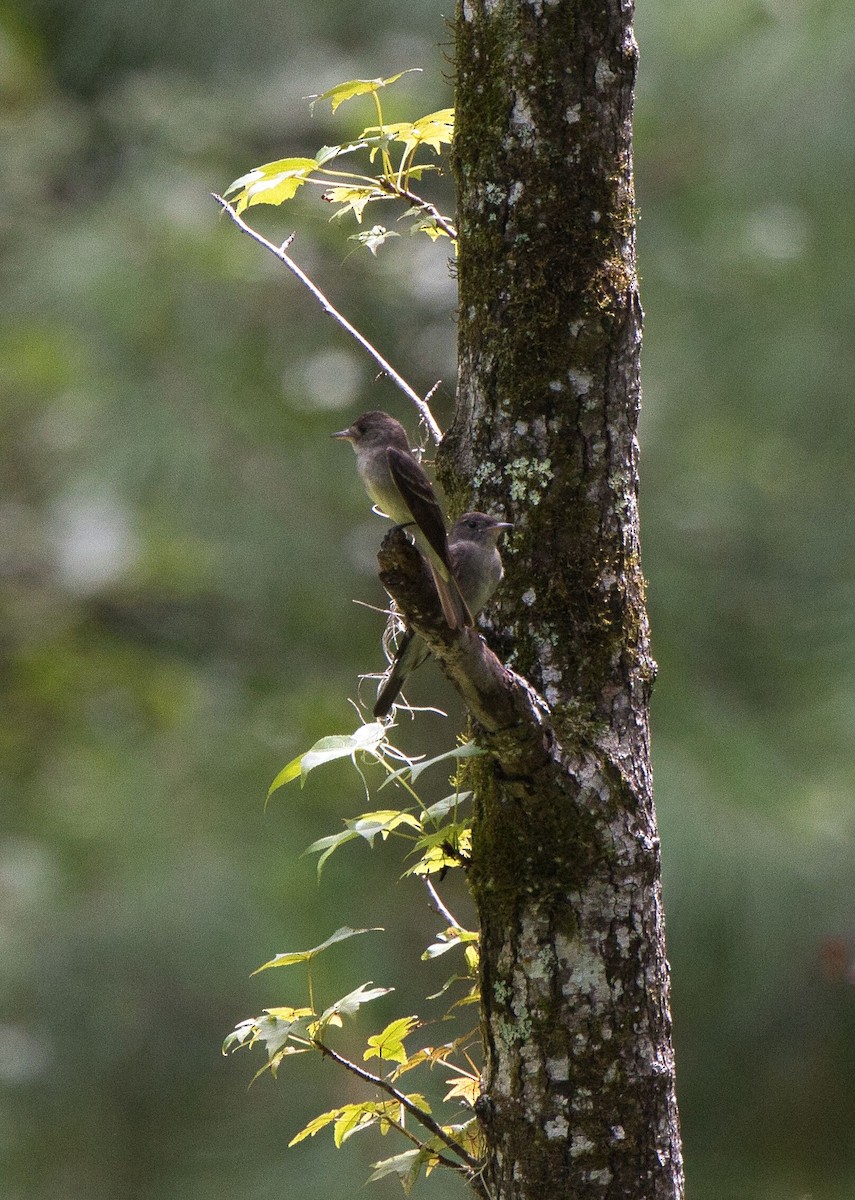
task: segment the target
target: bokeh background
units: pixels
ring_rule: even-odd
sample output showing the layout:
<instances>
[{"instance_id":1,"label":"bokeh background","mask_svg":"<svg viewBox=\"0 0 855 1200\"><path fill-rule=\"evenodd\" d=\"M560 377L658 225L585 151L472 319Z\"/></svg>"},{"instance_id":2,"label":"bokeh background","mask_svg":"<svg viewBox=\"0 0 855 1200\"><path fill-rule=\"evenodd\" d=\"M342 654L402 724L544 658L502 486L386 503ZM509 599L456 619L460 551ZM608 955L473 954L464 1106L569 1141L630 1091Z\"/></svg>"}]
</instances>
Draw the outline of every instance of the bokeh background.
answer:
<instances>
[{"instance_id":1,"label":"bokeh background","mask_svg":"<svg viewBox=\"0 0 855 1200\"><path fill-rule=\"evenodd\" d=\"M381 602L372 562L380 525L367 514L348 449L326 437L364 407L387 407L409 420L403 401L273 260L221 217L209 194L259 162L345 139L374 118L366 106L310 115L304 98L342 80L424 67L387 97L391 119L449 104L450 37L440 0L291 1L8 0L0 9L2 227L0 628L0 1194L7 1200L263 1200L285 1196L343 1200L363 1185L368 1163L399 1148L361 1135L337 1154L320 1138L286 1151L286 1142L312 1114L357 1093L328 1066L298 1060L282 1079L246 1086L261 1056L219 1057L223 1034L264 1005L302 1001L300 976L249 971L278 951L312 946L344 923L388 928L333 950L317 971L315 989L328 1000L364 982L410 981L376 1009L376 1020L415 1010L447 971L420 980L416 961L438 923L389 850L346 847L319 884L303 849L363 806L359 781L337 768L263 807L265 788L282 764L321 735L353 728L358 673L378 668L380 618L350 601ZM847 0L644 0L637 15L642 64L636 111L644 308L643 535L657 659L654 737L689 1195L695 1200L850 1200L855 1192L854 606L855 316L855 11ZM257 225L280 238L297 227L296 257L422 391L441 378L438 411L447 418L454 384L454 291L445 248L402 238L371 260L314 197L285 211L254 209ZM449 726L426 716L403 736L448 744ZM440 685L428 667L416 693L431 699ZM459 1194L453 1181L431 1178L434 1196ZM382 1198L400 1194L388 1179L372 1186Z\"/></svg>"}]
</instances>

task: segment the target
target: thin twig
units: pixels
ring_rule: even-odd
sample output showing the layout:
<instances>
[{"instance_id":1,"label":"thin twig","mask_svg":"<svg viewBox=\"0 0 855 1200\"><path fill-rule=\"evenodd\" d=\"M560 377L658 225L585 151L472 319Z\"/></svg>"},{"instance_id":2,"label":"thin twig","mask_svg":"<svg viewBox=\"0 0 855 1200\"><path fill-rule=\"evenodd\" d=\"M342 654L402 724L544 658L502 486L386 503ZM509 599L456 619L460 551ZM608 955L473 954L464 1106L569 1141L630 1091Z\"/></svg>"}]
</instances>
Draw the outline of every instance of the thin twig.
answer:
<instances>
[{"instance_id":1,"label":"thin twig","mask_svg":"<svg viewBox=\"0 0 855 1200\"><path fill-rule=\"evenodd\" d=\"M429 1147L407 1128L387 1115L384 1115L383 1120L418 1147L423 1150L427 1150L441 1164L463 1174L469 1179L472 1173L470 1169L463 1164L450 1159L443 1155L439 1151Z\"/></svg>"},{"instance_id":2,"label":"thin twig","mask_svg":"<svg viewBox=\"0 0 855 1200\"><path fill-rule=\"evenodd\" d=\"M384 1091L405 1108L421 1125L432 1133L457 1155L474 1171L479 1171L481 1163L471 1155L428 1114L386 1080L367 1071L340 1055L320 1041L313 1039L312 1043L320 1052L364 1081Z\"/></svg>"},{"instance_id":3,"label":"thin twig","mask_svg":"<svg viewBox=\"0 0 855 1200\"><path fill-rule=\"evenodd\" d=\"M436 207L405 187L380 178L377 183L381 189L406 200L415 208L424 212L431 217L437 226L453 241L457 241L457 232L455 228L439 211Z\"/></svg>"},{"instance_id":4,"label":"thin twig","mask_svg":"<svg viewBox=\"0 0 855 1200\"><path fill-rule=\"evenodd\" d=\"M449 926L458 929L462 928L448 909L443 902L435 886L428 876L423 877L426 886L431 896L435 909L447 922Z\"/></svg>"},{"instance_id":5,"label":"thin twig","mask_svg":"<svg viewBox=\"0 0 855 1200\"><path fill-rule=\"evenodd\" d=\"M274 255L312 294L325 312L329 315L360 344L404 394L414 403L430 430L432 437L437 444L441 441L442 433L427 404L367 339L334 307L316 285L285 251L293 239L293 235L281 246L277 246L247 224L238 214L229 202L216 193L212 193L213 197L239 228Z\"/></svg>"}]
</instances>

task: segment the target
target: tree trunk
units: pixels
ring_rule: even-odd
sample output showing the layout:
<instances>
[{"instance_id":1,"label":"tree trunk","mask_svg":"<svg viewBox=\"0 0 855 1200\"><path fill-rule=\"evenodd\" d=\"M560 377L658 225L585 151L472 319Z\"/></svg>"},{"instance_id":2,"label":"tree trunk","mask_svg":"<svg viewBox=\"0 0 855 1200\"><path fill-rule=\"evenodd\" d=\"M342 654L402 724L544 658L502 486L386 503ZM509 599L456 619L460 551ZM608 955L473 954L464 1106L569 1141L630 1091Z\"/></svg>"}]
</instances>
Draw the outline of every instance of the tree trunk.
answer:
<instances>
[{"instance_id":1,"label":"tree trunk","mask_svg":"<svg viewBox=\"0 0 855 1200\"><path fill-rule=\"evenodd\" d=\"M549 707L537 755L531 753L531 728L480 723L480 737L498 753L475 761L476 821L471 880L481 920L485 1080L480 1112L488 1145L487 1185L493 1198L674 1200L683 1195L656 827L648 749L648 700L655 669L649 650L637 521L637 427L641 325L635 266L631 122L636 56L629 2L605 0L462 0L458 13L455 167L459 198L460 259L459 389L455 421L442 447L439 467L452 504L484 509L516 522L499 601L492 611L491 641L503 659L536 688ZM512 754L518 732L527 739L525 753Z\"/></svg>"}]
</instances>

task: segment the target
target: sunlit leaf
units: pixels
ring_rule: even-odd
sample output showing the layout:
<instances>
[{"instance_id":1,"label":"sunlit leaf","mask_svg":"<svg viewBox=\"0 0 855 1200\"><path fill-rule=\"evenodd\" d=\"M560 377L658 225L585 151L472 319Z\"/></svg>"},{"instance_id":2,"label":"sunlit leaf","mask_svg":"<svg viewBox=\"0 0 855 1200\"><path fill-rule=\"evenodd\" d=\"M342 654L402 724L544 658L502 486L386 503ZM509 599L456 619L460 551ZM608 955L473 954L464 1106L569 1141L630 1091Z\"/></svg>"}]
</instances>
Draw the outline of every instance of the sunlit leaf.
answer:
<instances>
[{"instance_id":1,"label":"sunlit leaf","mask_svg":"<svg viewBox=\"0 0 855 1200\"><path fill-rule=\"evenodd\" d=\"M343 758L351 756L360 746L353 735L331 735L320 739L302 756L301 765L301 774L304 782L310 772L318 766Z\"/></svg>"},{"instance_id":2,"label":"sunlit leaf","mask_svg":"<svg viewBox=\"0 0 855 1200\"><path fill-rule=\"evenodd\" d=\"M484 1152L484 1136L479 1122L476 1117L472 1116L465 1121L448 1125L443 1125L443 1130L450 1136L465 1150L476 1159L480 1159Z\"/></svg>"},{"instance_id":3,"label":"sunlit leaf","mask_svg":"<svg viewBox=\"0 0 855 1200\"><path fill-rule=\"evenodd\" d=\"M255 1073L250 1083L255 1083L258 1078L268 1072L277 1077L279 1067L286 1059L296 1055L310 1052L311 1047L288 1043L271 1056L266 1064Z\"/></svg>"},{"instance_id":4,"label":"sunlit leaf","mask_svg":"<svg viewBox=\"0 0 855 1200\"><path fill-rule=\"evenodd\" d=\"M309 1022L315 1015L310 1008L279 1007L265 1010L262 1016L243 1021L228 1035L223 1044L223 1053L227 1054L234 1049L244 1046L251 1047L260 1042L264 1045L270 1059L282 1051L291 1036L306 1036Z\"/></svg>"},{"instance_id":5,"label":"sunlit leaf","mask_svg":"<svg viewBox=\"0 0 855 1200\"><path fill-rule=\"evenodd\" d=\"M476 1071L467 1053L467 1048L477 1037L477 1029L472 1029L453 1041L434 1047L424 1047L417 1051L393 1071L391 1078L393 1082L406 1073L426 1063L431 1069L438 1064L443 1064L448 1068L456 1071L462 1076L468 1077ZM466 1071L449 1061L452 1055L464 1054L473 1071Z\"/></svg>"},{"instance_id":6,"label":"sunlit leaf","mask_svg":"<svg viewBox=\"0 0 855 1200\"><path fill-rule=\"evenodd\" d=\"M427 843L423 848L422 855L419 861L403 873L403 877L414 876L427 876L451 869L460 868L467 859L471 846L471 830L458 837L456 845L444 837L445 829L434 838L422 840Z\"/></svg>"},{"instance_id":7,"label":"sunlit leaf","mask_svg":"<svg viewBox=\"0 0 855 1200\"><path fill-rule=\"evenodd\" d=\"M454 107L449 107L424 116L413 123L413 137L421 144L430 145L438 154L442 145L451 143L453 139L454 127Z\"/></svg>"},{"instance_id":8,"label":"sunlit leaf","mask_svg":"<svg viewBox=\"0 0 855 1200\"><path fill-rule=\"evenodd\" d=\"M367 127L360 133L360 140L376 148L383 145L388 146L395 142L406 142L414 126L409 122L392 122Z\"/></svg>"},{"instance_id":9,"label":"sunlit leaf","mask_svg":"<svg viewBox=\"0 0 855 1200\"><path fill-rule=\"evenodd\" d=\"M462 1099L469 1107L473 1107L480 1094L480 1084L478 1080L467 1077L463 1077L449 1082L451 1086L443 1098L446 1101L453 1099Z\"/></svg>"},{"instance_id":10,"label":"sunlit leaf","mask_svg":"<svg viewBox=\"0 0 855 1200\"><path fill-rule=\"evenodd\" d=\"M410 1193L424 1167L428 1174L439 1162L436 1150L426 1143L422 1148L407 1151L372 1164L374 1171L369 1177L369 1181L375 1181L392 1174L397 1175L406 1195Z\"/></svg>"},{"instance_id":11,"label":"sunlit leaf","mask_svg":"<svg viewBox=\"0 0 855 1200\"><path fill-rule=\"evenodd\" d=\"M435 820L439 820L455 808L473 796L471 791L463 791L458 793L453 793L441 800L436 802L428 807L425 811L427 816Z\"/></svg>"},{"instance_id":12,"label":"sunlit leaf","mask_svg":"<svg viewBox=\"0 0 855 1200\"><path fill-rule=\"evenodd\" d=\"M352 830L346 829L337 834L329 835L317 840L307 848L304 854L315 853L321 853L316 866L319 878L323 867L329 857L343 844L357 839L359 835Z\"/></svg>"},{"instance_id":13,"label":"sunlit leaf","mask_svg":"<svg viewBox=\"0 0 855 1200\"><path fill-rule=\"evenodd\" d=\"M239 1023L226 1037L222 1045L222 1053L226 1055L235 1049L241 1046L249 1044L254 1033L256 1022L256 1018L249 1018Z\"/></svg>"},{"instance_id":14,"label":"sunlit leaf","mask_svg":"<svg viewBox=\"0 0 855 1200\"><path fill-rule=\"evenodd\" d=\"M460 760L483 755L485 751L470 740L452 749L431 759L420 762L413 767L411 773L411 779L416 780L424 770L438 763L451 759L456 759Z\"/></svg>"},{"instance_id":15,"label":"sunlit leaf","mask_svg":"<svg viewBox=\"0 0 855 1200\"><path fill-rule=\"evenodd\" d=\"M295 1008L288 1006L278 1006L265 1009L264 1014L281 1021L289 1021L293 1022L306 1017L310 1017L314 1015L312 1009L305 1007Z\"/></svg>"},{"instance_id":16,"label":"sunlit leaf","mask_svg":"<svg viewBox=\"0 0 855 1200\"><path fill-rule=\"evenodd\" d=\"M314 1118L288 1142L289 1148L310 1137L314 1136L324 1128L339 1119L342 1112L340 1107L323 1113Z\"/></svg>"},{"instance_id":17,"label":"sunlit leaf","mask_svg":"<svg viewBox=\"0 0 855 1200\"><path fill-rule=\"evenodd\" d=\"M315 159L319 168L328 162L334 159L354 152L365 147L365 143L361 141L354 142L341 145L322 146L316 154Z\"/></svg>"},{"instance_id":18,"label":"sunlit leaf","mask_svg":"<svg viewBox=\"0 0 855 1200\"><path fill-rule=\"evenodd\" d=\"M478 940L478 934L474 932L455 927L451 927L440 933L436 942L429 946L422 955L422 960L430 960L440 956L456 946L469 944Z\"/></svg>"},{"instance_id":19,"label":"sunlit leaf","mask_svg":"<svg viewBox=\"0 0 855 1200\"><path fill-rule=\"evenodd\" d=\"M289 1143L289 1148L310 1137L312 1137L330 1124L334 1124L334 1142L337 1149L353 1134L378 1123L384 1123L389 1118L395 1119L400 1106L393 1101L366 1101L359 1103L347 1104L321 1114L308 1123Z\"/></svg>"},{"instance_id":20,"label":"sunlit leaf","mask_svg":"<svg viewBox=\"0 0 855 1200\"><path fill-rule=\"evenodd\" d=\"M413 179L420 180L425 173L432 172L439 172L440 168L438 164L427 163L425 164L417 164L408 166L406 172L408 179Z\"/></svg>"},{"instance_id":21,"label":"sunlit leaf","mask_svg":"<svg viewBox=\"0 0 855 1200\"><path fill-rule=\"evenodd\" d=\"M415 852L436 847L444 847L452 851L458 850L463 851L469 849L471 842L471 825L467 822L459 821L455 822L449 822L437 829L424 834L415 844Z\"/></svg>"},{"instance_id":22,"label":"sunlit leaf","mask_svg":"<svg viewBox=\"0 0 855 1200\"><path fill-rule=\"evenodd\" d=\"M276 967L287 966L310 961L317 955L334 944L368 932L383 931L383 927L371 927L359 929L355 929L345 926L338 930L322 943L312 949L301 951L280 953L257 969L252 974L257 974L264 970Z\"/></svg>"},{"instance_id":23,"label":"sunlit leaf","mask_svg":"<svg viewBox=\"0 0 855 1200\"><path fill-rule=\"evenodd\" d=\"M348 1137L371 1124L375 1123L378 1118L376 1112L368 1111L368 1105L353 1105L350 1112L343 1113L335 1123L334 1132L334 1144L338 1149ZM371 1109L375 1108L372 1104Z\"/></svg>"},{"instance_id":24,"label":"sunlit leaf","mask_svg":"<svg viewBox=\"0 0 855 1200\"><path fill-rule=\"evenodd\" d=\"M251 1043L262 1042L270 1058L282 1050L289 1038L295 1033L305 1033L306 1021L297 1017L291 1018L283 1018L266 1013L258 1020L256 1031Z\"/></svg>"},{"instance_id":25,"label":"sunlit leaf","mask_svg":"<svg viewBox=\"0 0 855 1200\"><path fill-rule=\"evenodd\" d=\"M346 822L348 829L366 840L373 846L374 841L379 834L384 839L392 832L403 825L418 831L422 828L421 822L410 813L398 810L380 810L376 812L367 813Z\"/></svg>"},{"instance_id":26,"label":"sunlit leaf","mask_svg":"<svg viewBox=\"0 0 855 1200\"><path fill-rule=\"evenodd\" d=\"M378 748L386 739L388 731L383 722L371 722L359 726L352 736L356 749L368 752L376 752Z\"/></svg>"},{"instance_id":27,"label":"sunlit leaf","mask_svg":"<svg viewBox=\"0 0 855 1200\"><path fill-rule=\"evenodd\" d=\"M408 776L413 782L428 768L442 762L452 759L464 759L481 755L486 752L470 741L455 747L451 750L435 757L415 764L409 764L388 776L381 786L383 787L403 776Z\"/></svg>"},{"instance_id":28,"label":"sunlit leaf","mask_svg":"<svg viewBox=\"0 0 855 1200\"><path fill-rule=\"evenodd\" d=\"M438 1047L424 1047L405 1060L393 1073L391 1078L395 1080L404 1074L426 1063L431 1068L438 1063L443 1061L456 1050L455 1043L449 1043Z\"/></svg>"},{"instance_id":29,"label":"sunlit leaf","mask_svg":"<svg viewBox=\"0 0 855 1200\"><path fill-rule=\"evenodd\" d=\"M307 751L293 759L279 772L268 789L267 798L276 790L299 776L303 785L309 773L318 766L362 752L378 756L388 731L381 722L372 722L360 726L352 735L331 735L321 738Z\"/></svg>"},{"instance_id":30,"label":"sunlit leaf","mask_svg":"<svg viewBox=\"0 0 855 1200\"><path fill-rule=\"evenodd\" d=\"M398 80L405 74L421 70L417 68L411 68L390 77L367 80L358 79L341 83L321 94L308 97L312 102L312 108L318 101L329 100L333 114L341 104L350 99L359 96L374 93Z\"/></svg>"},{"instance_id":31,"label":"sunlit leaf","mask_svg":"<svg viewBox=\"0 0 855 1200\"><path fill-rule=\"evenodd\" d=\"M276 776L268 789L267 796L268 799L278 789L287 783L299 777L301 773L302 754L298 756L290 761Z\"/></svg>"},{"instance_id":32,"label":"sunlit leaf","mask_svg":"<svg viewBox=\"0 0 855 1200\"><path fill-rule=\"evenodd\" d=\"M369 981L335 1002L327 1008L321 1016L318 1023L319 1029L330 1023L340 1023L340 1016L352 1016L362 1005L389 993L395 989L391 988L372 988Z\"/></svg>"},{"instance_id":33,"label":"sunlit leaf","mask_svg":"<svg viewBox=\"0 0 855 1200\"><path fill-rule=\"evenodd\" d=\"M420 957L424 961L429 961L445 953L460 944L460 937L450 937L446 940L441 940L434 943L427 948Z\"/></svg>"},{"instance_id":34,"label":"sunlit leaf","mask_svg":"<svg viewBox=\"0 0 855 1200\"><path fill-rule=\"evenodd\" d=\"M378 1123L382 1132L386 1132L390 1127L389 1122L398 1120L401 1106L395 1099L382 1101L368 1101L344 1105L321 1114L313 1119L289 1141L289 1147L315 1135L329 1125L334 1125L334 1139L336 1147L340 1147L351 1135ZM415 1106L428 1114L431 1110L424 1097L419 1094L413 1094L407 1097Z\"/></svg>"},{"instance_id":35,"label":"sunlit leaf","mask_svg":"<svg viewBox=\"0 0 855 1200\"><path fill-rule=\"evenodd\" d=\"M358 838L364 838L372 847L378 834L384 840L401 825L420 832L423 824L409 812L389 809L363 814L346 822L346 828L338 833L318 839L308 847L304 853L321 853L317 864L319 876L327 859L341 846Z\"/></svg>"},{"instance_id":36,"label":"sunlit leaf","mask_svg":"<svg viewBox=\"0 0 855 1200\"><path fill-rule=\"evenodd\" d=\"M431 1051L430 1046L416 1051L413 1055L406 1057L394 1071L391 1077L394 1081L404 1074L427 1062Z\"/></svg>"},{"instance_id":37,"label":"sunlit leaf","mask_svg":"<svg viewBox=\"0 0 855 1200\"><path fill-rule=\"evenodd\" d=\"M415 1160L423 1151L417 1149L412 1149L372 1164L375 1170L369 1178L369 1182L378 1180L393 1173L400 1175L404 1172L409 1172Z\"/></svg>"},{"instance_id":38,"label":"sunlit leaf","mask_svg":"<svg viewBox=\"0 0 855 1200\"><path fill-rule=\"evenodd\" d=\"M426 215L416 208L404 215L417 217L410 229L410 234L425 233L433 242L442 237L450 237L448 230L441 225L436 218Z\"/></svg>"},{"instance_id":39,"label":"sunlit leaf","mask_svg":"<svg viewBox=\"0 0 855 1200\"><path fill-rule=\"evenodd\" d=\"M348 240L353 241L366 248L375 256L379 247L390 238L401 236L396 232L391 231L380 225L375 225L369 230L350 236Z\"/></svg>"},{"instance_id":40,"label":"sunlit leaf","mask_svg":"<svg viewBox=\"0 0 855 1200\"><path fill-rule=\"evenodd\" d=\"M279 204L292 198L300 186L304 184L312 171L317 169L316 159L300 158L288 158L268 163L254 169L233 182L225 191L225 195L238 193L233 204L238 215L248 207L258 203Z\"/></svg>"},{"instance_id":41,"label":"sunlit leaf","mask_svg":"<svg viewBox=\"0 0 855 1200\"><path fill-rule=\"evenodd\" d=\"M376 140L394 141L405 144L404 157L420 145L428 145L437 153L441 152L442 145L451 144L454 130L454 108L447 108L427 115L414 122L400 122L368 127L362 131L359 139L369 143Z\"/></svg>"},{"instance_id":42,"label":"sunlit leaf","mask_svg":"<svg viewBox=\"0 0 855 1200\"><path fill-rule=\"evenodd\" d=\"M362 1056L365 1061L375 1057L385 1061L391 1061L402 1063L407 1061L407 1054L402 1041L420 1024L419 1019L416 1015L394 1020L379 1034L371 1036L367 1039L368 1047Z\"/></svg>"},{"instance_id":43,"label":"sunlit leaf","mask_svg":"<svg viewBox=\"0 0 855 1200\"><path fill-rule=\"evenodd\" d=\"M361 223L364 208L372 200L388 198L385 193L370 185L364 186L337 186L329 189L323 193L322 198L329 203L343 206L334 214L332 219L338 219L352 211L357 221Z\"/></svg>"},{"instance_id":44,"label":"sunlit leaf","mask_svg":"<svg viewBox=\"0 0 855 1200\"><path fill-rule=\"evenodd\" d=\"M414 853L421 853L421 858L415 865L404 872L404 877L411 875L428 875L447 869L460 867L467 859L471 850L471 826L463 821L447 824L419 839L415 844Z\"/></svg>"}]
</instances>

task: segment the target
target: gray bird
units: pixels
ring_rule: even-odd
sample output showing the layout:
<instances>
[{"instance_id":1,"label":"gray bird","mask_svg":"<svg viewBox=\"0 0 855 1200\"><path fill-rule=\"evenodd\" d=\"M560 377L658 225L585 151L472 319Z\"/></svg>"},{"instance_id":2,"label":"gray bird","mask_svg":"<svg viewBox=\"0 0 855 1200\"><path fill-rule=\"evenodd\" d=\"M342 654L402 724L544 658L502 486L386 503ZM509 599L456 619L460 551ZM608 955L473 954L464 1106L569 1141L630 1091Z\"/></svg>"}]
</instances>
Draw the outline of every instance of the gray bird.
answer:
<instances>
[{"instance_id":1,"label":"gray bird","mask_svg":"<svg viewBox=\"0 0 855 1200\"><path fill-rule=\"evenodd\" d=\"M331 437L350 441L356 454L358 471L370 499L398 525L415 525L416 541L429 560L445 617L451 629L473 624L471 614L455 581L450 560L444 516L427 475L412 453L405 429L396 419L381 410L363 413L346 429L333 433Z\"/></svg>"},{"instance_id":2,"label":"gray bird","mask_svg":"<svg viewBox=\"0 0 855 1200\"><path fill-rule=\"evenodd\" d=\"M452 568L462 594L471 612L475 614L485 606L498 586L503 576L503 568L497 545L500 534L514 526L479 512L469 512L462 515L454 524L448 537L449 554ZM374 716L379 719L387 716L408 678L430 655L430 650L422 638L411 629L406 629L388 675L383 683L373 710Z\"/></svg>"}]
</instances>

